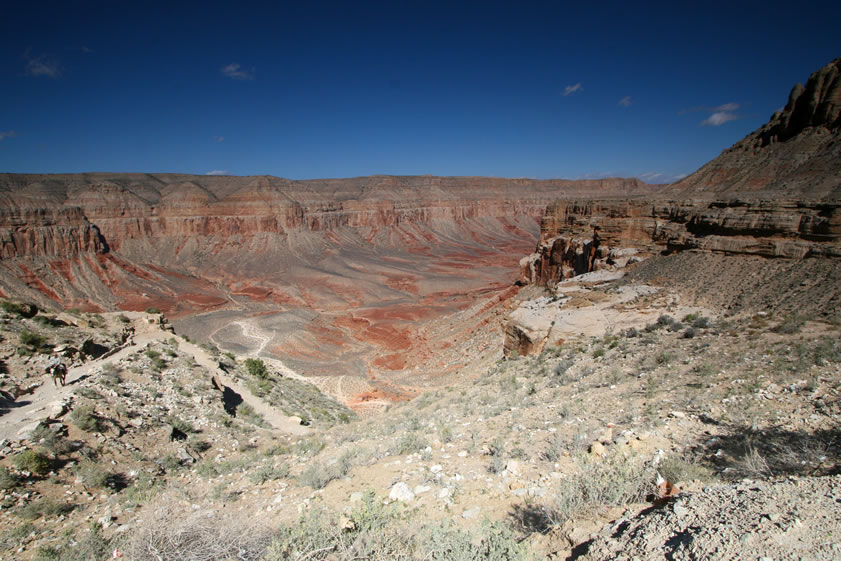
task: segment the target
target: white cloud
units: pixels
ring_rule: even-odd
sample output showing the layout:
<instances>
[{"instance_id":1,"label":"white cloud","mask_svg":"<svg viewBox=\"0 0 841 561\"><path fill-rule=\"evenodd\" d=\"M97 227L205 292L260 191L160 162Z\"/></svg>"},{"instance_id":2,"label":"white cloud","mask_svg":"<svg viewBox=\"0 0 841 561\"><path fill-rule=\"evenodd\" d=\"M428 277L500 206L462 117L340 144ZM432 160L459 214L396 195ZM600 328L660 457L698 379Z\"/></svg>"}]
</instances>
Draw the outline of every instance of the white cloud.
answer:
<instances>
[{"instance_id":1,"label":"white cloud","mask_svg":"<svg viewBox=\"0 0 841 561\"><path fill-rule=\"evenodd\" d=\"M233 79L242 80L252 80L255 76L255 71L253 68L250 70L243 69L239 63L231 63L221 68L221 73L225 76Z\"/></svg>"},{"instance_id":2,"label":"white cloud","mask_svg":"<svg viewBox=\"0 0 841 561\"><path fill-rule=\"evenodd\" d=\"M625 107L629 107L632 105L632 101L631 96L626 96L619 100L618 105Z\"/></svg>"},{"instance_id":3,"label":"white cloud","mask_svg":"<svg viewBox=\"0 0 841 561\"><path fill-rule=\"evenodd\" d=\"M689 112L710 112L711 114L699 124L702 126L720 126L728 122L743 118L743 116L735 112L740 108L740 104L734 102L730 102L716 106L703 106L693 107L689 109L682 110L681 114Z\"/></svg>"},{"instance_id":4,"label":"white cloud","mask_svg":"<svg viewBox=\"0 0 841 561\"><path fill-rule=\"evenodd\" d=\"M81 46L81 50L82 52L88 54L96 52L92 49L86 46Z\"/></svg>"},{"instance_id":5,"label":"white cloud","mask_svg":"<svg viewBox=\"0 0 841 561\"><path fill-rule=\"evenodd\" d=\"M229 172L226 170L212 170L206 173L205 174L205 175L214 176L218 176L229 175Z\"/></svg>"},{"instance_id":6,"label":"white cloud","mask_svg":"<svg viewBox=\"0 0 841 561\"><path fill-rule=\"evenodd\" d=\"M566 86L562 95L564 96L568 96L579 91L583 89L582 85L579 81L577 84L571 85Z\"/></svg>"},{"instance_id":7,"label":"white cloud","mask_svg":"<svg viewBox=\"0 0 841 561\"><path fill-rule=\"evenodd\" d=\"M211 137L212 140L218 143L220 143L224 141L225 137L220 135L215 135Z\"/></svg>"},{"instance_id":8,"label":"white cloud","mask_svg":"<svg viewBox=\"0 0 841 561\"><path fill-rule=\"evenodd\" d=\"M57 78L60 76L61 72L58 62L44 55L36 57L31 57L28 52L24 55L27 61L26 68L26 74L28 75L37 77L44 76L52 78Z\"/></svg>"},{"instance_id":9,"label":"white cloud","mask_svg":"<svg viewBox=\"0 0 841 561\"><path fill-rule=\"evenodd\" d=\"M717 111L713 113L706 119L701 122L701 126L719 126L731 121L742 118L740 116L729 111Z\"/></svg>"},{"instance_id":10,"label":"white cloud","mask_svg":"<svg viewBox=\"0 0 841 561\"><path fill-rule=\"evenodd\" d=\"M717 112L732 112L738 110L741 106L737 103L732 102L728 103L715 107L711 108L712 111Z\"/></svg>"},{"instance_id":11,"label":"white cloud","mask_svg":"<svg viewBox=\"0 0 841 561\"><path fill-rule=\"evenodd\" d=\"M0 141L1 141L6 138L9 138L17 136L17 135L16 131L12 130L7 130L9 131L0 131Z\"/></svg>"}]
</instances>

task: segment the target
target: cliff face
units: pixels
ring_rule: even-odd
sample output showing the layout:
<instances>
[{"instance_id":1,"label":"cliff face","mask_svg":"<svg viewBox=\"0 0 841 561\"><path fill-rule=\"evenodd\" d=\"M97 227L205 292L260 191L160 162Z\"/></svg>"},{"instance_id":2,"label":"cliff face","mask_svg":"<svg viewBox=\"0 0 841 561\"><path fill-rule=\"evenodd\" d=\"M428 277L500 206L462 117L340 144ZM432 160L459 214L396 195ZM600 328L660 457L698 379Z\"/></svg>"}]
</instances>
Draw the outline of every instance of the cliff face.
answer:
<instances>
[{"instance_id":1,"label":"cliff face","mask_svg":"<svg viewBox=\"0 0 841 561\"><path fill-rule=\"evenodd\" d=\"M614 201L559 202L549 206L541 224L541 233L536 251L521 261L521 282L548 285L582 274L615 266L622 266L642 256L693 249L724 253L794 258L817 256L841 257L841 203L760 200L756 201L639 201L618 203Z\"/></svg>"},{"instance_id":2,"label":"cliff face","mask_svg":"<svg viewBox=\"0 0 841 561\"><path fill-rule=\"evenodd\" d=\"M89 222L79 208L28 208L22 209L0 208L0 260L27 256L50 257L61 257L86 253L107 253L108 246L98 228Z\"/></svg>"},{"instance_id":3,"label":"cliff face","mask_svg":"<svg viewBox=\"0 0 841 561\"><path fill-rule=\"evenodd\" d=\"M637 180L611 179L592 181L537 180L484 178L378 177L337 180L292 181L273 177L241 178L145 174L15 175L0 175L0 210L6 218L0 225L0 236L10 240L16 227L26 225L34 237L50 238L49 231L35 232L31 228L79 227L81 219L94 224L112 250L118 251L127 240L140 239L248 236L259 234L286 234L292 231L327 231L345 228L384 228L441 221L456 223L474 219L525 216L540 218L547 202L562 196L612 196L617 193L650 194L654 188ZM42 255L42 243L21 244L16 251L3 256ZM89 251L87 245L71 244L66 248L81 252Z\"/></svg>"}]
</instances>

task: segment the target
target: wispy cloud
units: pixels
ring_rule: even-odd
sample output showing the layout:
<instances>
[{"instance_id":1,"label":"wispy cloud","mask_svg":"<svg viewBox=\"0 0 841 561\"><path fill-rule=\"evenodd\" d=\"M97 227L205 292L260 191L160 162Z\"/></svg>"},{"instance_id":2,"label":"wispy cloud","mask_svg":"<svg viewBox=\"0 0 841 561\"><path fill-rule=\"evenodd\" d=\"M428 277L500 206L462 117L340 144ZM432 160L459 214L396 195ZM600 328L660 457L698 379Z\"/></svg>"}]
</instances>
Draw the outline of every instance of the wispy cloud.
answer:
<instances>
[{"instance_id":1,"label":"wispy cloud","mask_svg":"<svg viewBox=\"0 0 841 561\"><path fill-rule=\"evenodd\" d=\"M631 96L626 96L624 97L618 101L618 105L622 106L623 107L630 107L632 104L632 100Z\"/></svg>"},{"instance_id":2,"label":"wispy cloud","mask_svg":"<svg viewBox=\"0 0 841 561\"><path fill-rule=\"evenodd\" d=\"M700 126L720 126L728 122L743 118L744 117L736 112L740 109L740 104L734 102L730 102L716 106L699 106L686 109L681 111L681 114L692 112L710 112L709 116L700 122Z\"/></svg>"},{"instance_id":3,"label":"wispy cloud","mask_svg":"<svg viewBox=\"0 0 841 561\"><path fill-rule=\"evenodd\" d=\"M83 53L90 54L95 52L93 49L86 46L81 46L81 50Z\"/></svg>"},{"instance_id":4,"label":"wispy cloud","mask_svg":"<svg viewBox=\"0 0 841 561\"><path fill-rule=\"evenodd\" d=\"M568 96L572 94L580 91L583 89L582 84L579 82L573 85L569 85L565 87L562 96Z\"/></svg>"},{"instance_id":5,"label":"wispy cloud","mask_svg":"<svg viewBox=\"0 0 841 561\"><path fill-rule=\"evenodd\" d=\"M38 77L43 76L53 78L57 78L61 75L61 70L58 62L54 59L46 55L34 56L30 55L28 49L24 56L26 60L26 75Z\"/></svg>"},{"instance_id":6,"label":"wispy cloud","mask_svg":"<svg viewBox=\"0 0 841 561\"><path fill-rule=\"evenodd\" d=\"M255 69L248 70L241 67L240 63L231 63L221 68L221 72L223 75L232 79L243 80L251 80L255 78Z\"/></svg>"},{"instance_id":7,"label":"wispy cloud","mask_svg":"<svg viewBox=\"0 0 841 561\"><path fill-rule=\"evenodd\" d=\"M226 170L212 170L206 173L205 174L205 175L212 176L220 176L229 175L229 172Z\"/></svg>"},{"instance_id":8,"label":"wispy cloud","mask_svg":"<svg viewBox=\"0 0 841 561\"><path fill-rule=\"evenodd\" d=\"M9 131L0 131L0 141L1 141L6 138L9 138L17 136L17 135L16 131L12 130L7 130Z\"/></svg>"},{"instance_id":9,"label":"wispy cloud","mask_svg":"<svg viewBox=\"0 0 841 561\"><path fill-rule=\"evenodd\" d=\"M741 118L741 116L735 113L728 111L716 111L699 123L703 126L720 126L730 121L736 120Z\"/></svg>"},{"instance_id":10,"label":"wispy cloud","mask_svg":"<svg viewBox=\"0 0 841 561\"><path fill-rule=\"evenodd\" d=\"M211 137L212 140L218 143L220 143L224 141L225 139L225 137L220 135L215 135Z\"/></svg>"}]
</instances>

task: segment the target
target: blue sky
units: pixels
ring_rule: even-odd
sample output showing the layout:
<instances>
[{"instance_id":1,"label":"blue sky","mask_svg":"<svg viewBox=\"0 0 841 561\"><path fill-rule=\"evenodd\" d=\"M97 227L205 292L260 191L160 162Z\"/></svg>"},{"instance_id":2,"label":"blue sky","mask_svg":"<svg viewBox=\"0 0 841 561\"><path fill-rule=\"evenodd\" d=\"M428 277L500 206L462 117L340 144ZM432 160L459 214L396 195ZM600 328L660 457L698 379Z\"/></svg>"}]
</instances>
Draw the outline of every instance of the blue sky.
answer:
<instances>
[{"instance_id":1,"label":"blue sky","mask_svg":"<svg viewBox=\"0 0 841 561\"><path fill-rule=\"evenodd\" d=\"M261 3L84 1L38 2L4 2L0 19L0 172L45 173L97 171L269 174L297 179L385 174L471 175L552 178L637 176L659 183L690 173L764 122L785 103L791 86L841 54L841 2L700 2L418 2L306 1Z\"/></svg>"}]
</instances>

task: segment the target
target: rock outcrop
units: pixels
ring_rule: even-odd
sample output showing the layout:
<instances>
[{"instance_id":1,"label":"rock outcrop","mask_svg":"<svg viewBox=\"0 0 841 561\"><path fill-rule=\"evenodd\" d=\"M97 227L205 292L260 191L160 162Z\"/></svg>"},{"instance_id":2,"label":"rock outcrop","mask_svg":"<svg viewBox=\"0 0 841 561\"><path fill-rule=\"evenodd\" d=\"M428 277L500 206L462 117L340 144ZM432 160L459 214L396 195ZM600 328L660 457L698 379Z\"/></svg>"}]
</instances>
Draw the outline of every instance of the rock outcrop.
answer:
<instances>
[{"instance_id":1,"label":"rock outcrop","mask_svg":"<svg viewBox=\"0 0 841 561\"><path fill-rule=\"evenodd\" d=\"M691 175L676 183L666 190L666 194L676 198L710 199L730 197L747 198L775 198L818 201L841 201L841 57L811 75L805 86L798 84L794 87L784 108L773 115L768 123L733 146Z\"/></svg>"},{"instance_id":2,"label":"rock outcrop","mask_svg":"<svg viewBox=\"0 0 841 561\"><path fill-rule=\"evenodd\" d=\"M549 285L574 276L627 263L627 258L691 249L769 257L801 258L818 256L841 257L841 57L813 74L805 85L795 86L784 109L774 115L771 121L686 178L645 199L617 200L558 201L546 208L536 252L521 261L521 282Z\"/></svg>"}]
</instances>

